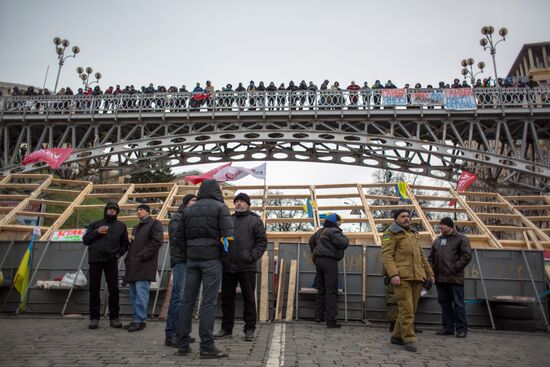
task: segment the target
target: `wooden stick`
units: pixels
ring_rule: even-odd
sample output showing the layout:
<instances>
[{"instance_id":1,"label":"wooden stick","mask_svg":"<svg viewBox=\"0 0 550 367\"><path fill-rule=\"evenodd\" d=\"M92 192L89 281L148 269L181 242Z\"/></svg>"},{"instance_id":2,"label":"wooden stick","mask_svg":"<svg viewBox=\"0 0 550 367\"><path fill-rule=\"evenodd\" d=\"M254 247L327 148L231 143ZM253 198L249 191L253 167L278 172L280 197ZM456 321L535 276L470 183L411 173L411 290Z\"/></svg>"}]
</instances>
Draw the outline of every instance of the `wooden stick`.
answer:
<instances>
[{"instance_id":1,"label":"wooden stick","mask_svg":"<svg viewBox=\"0 0 550 367\"><path fill-rule=\"evenodd\" d=\"M285 268L284 259L280 259L280 263L279 270L278 279L277 296L275 312L275 321L282 321L282 312L284 300L285 277Z\"/></svg>"},{"instance_id":2,"label":"wooden stick","mask_svg":"<svg viewBox=\"0 0 550 367\"><path fill-rule=\"evenodd\" d=\"M259 322L265 322L268 320L269 304L268 306L269 286L269 255L267 251L263 255L261 261L261 280L260 299Z\"/></svg>"},{"instance_id":3,"label":"wooden stick","mask_svg":"<svg viewBox=\"0 0 550 367\"><path fill-rule=\"evenodd\" d=\"M287 303L286 314L286 321L293 321L293 315L295 299L296 288L297 268L297 260L291 260L290 270L289 277L289 283Z\"/></svg>"},{"instance_id":4,"label":"wooden stick","mask_svg":"<svg viewBox=\"0 0 550 367\"><path fill-rule=\"evenodd\" d=\"M173 275L171 275L169 279L169 282L161 308L159 315L159 320L166 320L167 318L167 314L171 297L173 289Z\"/></svg>"}]
</instances>

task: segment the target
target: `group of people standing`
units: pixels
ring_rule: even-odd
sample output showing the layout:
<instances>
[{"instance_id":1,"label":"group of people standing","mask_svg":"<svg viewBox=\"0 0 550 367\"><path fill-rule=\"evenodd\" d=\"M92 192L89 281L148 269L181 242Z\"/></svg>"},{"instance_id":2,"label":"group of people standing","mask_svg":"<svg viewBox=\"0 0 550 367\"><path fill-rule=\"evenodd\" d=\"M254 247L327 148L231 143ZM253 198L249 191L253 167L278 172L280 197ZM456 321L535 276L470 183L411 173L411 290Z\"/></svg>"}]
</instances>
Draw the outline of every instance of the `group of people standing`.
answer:
<instances>
[{"instance_id":1,"label":"group of people standing","mask_svg":"<svg viewBox=\"0 0 550 367\"><path fill-rule=\"evenodd\" d=\"M240 286L243 300L244 340L254 341L257 317L255 292L256 286L257 262L267 249L267 234L261 218L250 210L251 199L245 192L234 196L234 214L230 214L218 182L214 180L204 180L200 186L197 195L185 195L177 212L172 215L169 226L170 259L173 283L165 331L165 345L178 348L177 355L188 355L191 351L192 315L200 292L199 329L201 358L223 358L229 355L216 347L214 340L233 336L236 290ZM443 218L440 223L441 235L434 241L429 257L425 258L418 233L411 226L410 212L405 208L394 211L394 221L382 235L382 261L397 304L390 342L404 346L406 350L417 351L414 319L422 288L428 288L435 282L442 311L443 328L436 334L465 337L468 330L464 305L464 269L472 258L468 238L456 231L451 218ZM138 226L134 227L130 238L125 224L116 219L120 209L116 203L107 203L104 212L104 217L88 226L82 242L88 247L90 290L90 329L98 329L100 317L100 291L101 277L104 272L109 294L109 315L111 328L123 328L119 318L118 259L125 255L125 282L129 284L130 298L133 311L132 321L123 327L129 332L138 332L146 327L147 311L151 281L156 280L159 249L163 242L163 227L161 222L153 218L149 205L141 204L137 207ZM350 243L340 227L342 220L337 213L327 215L322 227L311 236L309 244L316 270L316 299L315 322L326 322L327 328L341 328L337 320L338 264ZM220 284L223 316L220 330L214 335L214 325Z\"/></svg>"}]
</instances>

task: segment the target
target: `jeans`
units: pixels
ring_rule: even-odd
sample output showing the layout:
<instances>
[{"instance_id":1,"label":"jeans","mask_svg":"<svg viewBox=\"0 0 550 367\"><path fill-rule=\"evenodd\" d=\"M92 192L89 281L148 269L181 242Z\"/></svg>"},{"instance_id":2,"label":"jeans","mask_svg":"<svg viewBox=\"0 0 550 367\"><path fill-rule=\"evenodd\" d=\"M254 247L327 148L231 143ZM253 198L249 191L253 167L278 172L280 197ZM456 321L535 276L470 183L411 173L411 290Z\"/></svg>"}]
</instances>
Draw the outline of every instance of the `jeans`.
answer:
<instances>
[{"instance_id":1,"label":"jeans","mask_svg":"<svg viewBox=\"0 0 550 367\"><path fill-rule=\"evenodd\" d=\"M130 291L130 300L132 307L133 311L132 322L137 323L142 323L146 321L147 315L147 311L149 296L150 281L142 280L144 281L137 281L129 283Z\"/></svg>"},{"instance_id":2,"label":"jeans","mask_svg":"<svg viewBox=\"0 0 550 367\"><path fill-rule=\"evenodd\" d=\"M227 332L232 333L234 324L236 289L238 284L240 285L243 301L243 318L245 323L244 327L244 331L255 330L257 316L255 295L256 277L256 272L242 272L234 273L224 272L222 282L222 309L223 313L222 324L222 329Z\"/></svg>"},{"instance_id":3,"label":"jeans","mask_svg":"<svg viewBox=\"0 0 550 367\"><path fill-rule=\"evenodd\" d=\"M169 304L165 332L167 338L175 337L176 335L177 322L179 314L183 296L186 274L186 263L177 263L172 268L172 278L173 276L172 292Z\"/></svg>"},{"instance_id":4,"label":"jeans","mask_svg":"<svg viewBox=\"0 0 550 367\"><path fill-rule=\"evenodd\" d=\"M454 332L457 331L467 332L468 328L466 317L464 298L464 285L445 283L436 284L438 296L438 301L442 310L442 322L445 330Z\"/></svg>"},{"instance_id":5,"label":"jeans","mask_svg":"<svg viewBox=\"0 0 550 367\"><path fill-rule=\"evenodd\" d=\"M113 259L112 261L106 262L89 263L89 293L90 301L89 306L90 318L91 320L100 319L100 310L101 302L100 295L102 275L104 272L109 294L108 300L109 312L109 317L111 321L119 318L119 299L118 276L118 267L117 260Z\"/></svg>"},{"instance_id":6,"label":"jeans","mask_svg":"<svg viewBox=\"0 0 550 367\"><path fill-rule=\"evenodd\" d=\"M325 320L327 325L336 324L337 309L338 279L338 260L326 257L317 257L315 261L317 282L317 290L315 314L316 319Z\"/></svg>"},{"instance_id":7,"label":"jeans","mask_svg":"<svg viewBox=\"0 0 550 367\"><path fill-rule=\"evenodd\" d=\"M190 338L190 334L192 330L192 314L201 284L202 282L202 301L200 306L199 321L200 352L208 352L214 350L215 346L213 336L213 331L216 314L216 310L218 298L218 292L222 277L222 263L219 259L200 261L188 260L187 267L187 277L185 283L185 290L178 320L177 333L177 343L180 350L185 349L189 346Z\"/></svg>"}]
</instances>

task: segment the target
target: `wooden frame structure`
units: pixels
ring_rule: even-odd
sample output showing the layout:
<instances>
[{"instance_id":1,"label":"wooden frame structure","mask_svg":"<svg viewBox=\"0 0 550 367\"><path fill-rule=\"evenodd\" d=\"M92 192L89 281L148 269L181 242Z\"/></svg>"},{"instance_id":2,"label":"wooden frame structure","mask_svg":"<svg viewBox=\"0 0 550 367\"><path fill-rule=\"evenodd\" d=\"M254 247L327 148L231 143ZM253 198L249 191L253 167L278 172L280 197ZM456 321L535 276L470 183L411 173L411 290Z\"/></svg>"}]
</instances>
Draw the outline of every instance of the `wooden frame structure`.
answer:
<instances>
[{"instance_id":1,"label":"wooden frame structure","mask_svg":"<svg viewBox=\"0 0 550 367\"><path fill-rule=\"evenodd\" d=\"M380 245L383 231L392 220L390 211L403 207L414 210L413 221L426 247L437 237L437 224L442 217L451 215L462 232L468 234L473 247L536 249L550 249L550 196L505 196L490 192L459 192L447 187L418 185L409 185L407 189L408 200L404 200L396 194L395 183L369 184L349 184L249 186L223 186L227 206L233 207L232 199L237 191L244 191L250 194L252 202L251 209L260 215L268 227L282 223L304 225L303 230L268 231L268 238L277 245L281 242L306 242L322 220L318 217L323 213L336 212L344 219L344 230L354 244ZM32 233L33 225L24 222L37 217L42 233L41 240L47 240L55 230L83 228L91 216L98 220L107 201L116 201L121 207L119 219L127 223L130 229L136 222L135 209L141 203L147 203L152 209L152 215L167 225L170 212L175 212L186 194L197 192L198 187L174 183L120 184L95 184L86 181L64 180L45 174L13 174L0 179L0 239L24 239ZM303 209L303 205L308 198L314 202L312 219ZM457 201L453 206L448 205L451 200Z\"/></svg>"}]
</instances>

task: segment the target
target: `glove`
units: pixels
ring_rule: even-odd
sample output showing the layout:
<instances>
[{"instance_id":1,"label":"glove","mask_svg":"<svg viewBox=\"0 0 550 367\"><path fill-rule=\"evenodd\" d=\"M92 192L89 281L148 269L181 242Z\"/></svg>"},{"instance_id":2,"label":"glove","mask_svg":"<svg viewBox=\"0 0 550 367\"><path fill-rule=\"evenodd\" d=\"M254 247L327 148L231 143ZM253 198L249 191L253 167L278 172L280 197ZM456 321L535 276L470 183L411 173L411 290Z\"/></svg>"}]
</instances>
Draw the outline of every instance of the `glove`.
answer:
<instances>
[{"instance_id":1,"label":"glove","mask_svg":"<svg viewBox=\"0 0 550 367\"><path fill-rule=\"evenodd\" d=\"M224 250L227 254L229 251L229 241L233 241L235 239L232 237L222 237L220 240L220 241L224 248Z\"/></svg>"}]
</instances>

